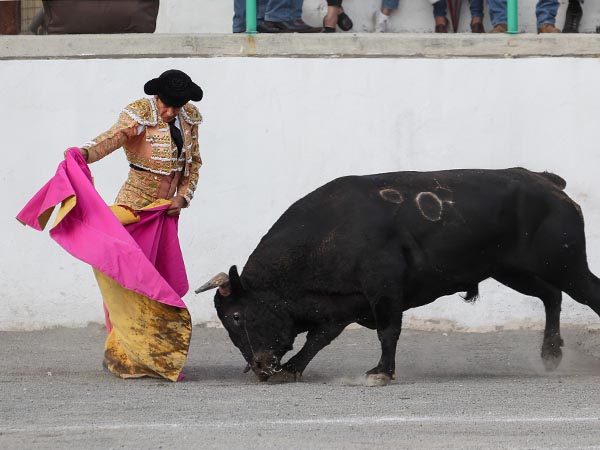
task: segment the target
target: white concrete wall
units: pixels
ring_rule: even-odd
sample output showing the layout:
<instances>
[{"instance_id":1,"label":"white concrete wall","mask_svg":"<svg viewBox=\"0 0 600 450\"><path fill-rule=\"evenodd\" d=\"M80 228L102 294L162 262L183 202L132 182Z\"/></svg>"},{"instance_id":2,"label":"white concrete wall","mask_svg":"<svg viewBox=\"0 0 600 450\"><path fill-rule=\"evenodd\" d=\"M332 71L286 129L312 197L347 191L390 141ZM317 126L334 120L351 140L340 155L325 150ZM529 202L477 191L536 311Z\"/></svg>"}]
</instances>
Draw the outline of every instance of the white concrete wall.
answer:
<instances>
[{"instance_id":1,"label":"white concrete wall","mask_svg":"<svg viewBox=\"0 0 600 450\"><path fill-rule=\"evenodd\" d=\"M0 310L0 329L30 329L57 325L78 326L103 320L100 295L90 268L68 255L47 235L21 226L14 218L30 197L52 176L65 148L82 143L112 125L123 105L143 95L143 82L169 68L179 68L191 74L202 85L206 96L199 106L205 118L199 134L204 162L197 197L181 217L181 240L192 289L234 263L241 267L267 229L293 201L336 176L400 170L431 170L449 168L500 168L517 166L557 172L568 181L567 191L582 207L586 217L589 262L593 271L600 275L600 211L598 134L600 61L596 59L553 58L505 59L379 59L191 58L187 59L1 61L3 163L0 168L0 188L6 195L6 207L0 223L1 239L0 281L3 300ZM481 287L482 298L476 305L465 305L457 295L409 313L408 324L430 326L440 321L454 327L472 329L539 325L544 319L540 300L523 297L491 281ZM128 171L122 151L91 166L99 193L111 203ZM185 296L195 323L215 321L211 293ZM566 298L563 322L598 325L600 320L586 308Z\"/></svg>"},{"instance_id":2,"label":"white concrete wall","mask_svg":"<svg viewBox=\"0 0 600 450\"><path fill-rule=\"evenodd\" d=\"M231 19L233 15L233 0L162 0L160 7L156 33L231 33ZM398 11L391 16L391 32L431 32L433 28L432 7L429 0L401 0ZM353 32L371 32L373 28L373 13L378 10L381 4L381 0L344 0L343 6L355 24ZM536 0L520 0L519 5L519 30L523 32L536 33L535 11ZM587 33L594 32L600 23L600 2L587 0L583 6L584 14L579 31ZM326 0L305 0L303 16L306 22L314 26L320 26L326 10ZM463 0L458 32L469 32L470 13L468 7L468 0ZM561 5L557 19L557 26L562 29L568 0L560 0ZM487 30L491 29L486 0L485 13L485 25Z\"/></svg>"}]
</instances>

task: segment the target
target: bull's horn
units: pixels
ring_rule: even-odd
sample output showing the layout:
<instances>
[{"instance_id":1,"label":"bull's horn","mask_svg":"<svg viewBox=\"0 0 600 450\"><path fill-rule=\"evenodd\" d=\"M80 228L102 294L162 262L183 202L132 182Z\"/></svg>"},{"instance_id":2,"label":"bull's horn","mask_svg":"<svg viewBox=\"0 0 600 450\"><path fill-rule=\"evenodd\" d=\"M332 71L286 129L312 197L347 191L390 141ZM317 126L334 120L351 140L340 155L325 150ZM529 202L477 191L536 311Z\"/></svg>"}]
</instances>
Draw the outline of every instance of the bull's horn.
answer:
<instances>
[{"instance_id":1,"label":"bull's horn","mask_svg":"<svg viewBox=\"0 0 600 450\"><path fill-rule=\"evenodd\" d=\"M222 272L212 278L206 283L194 291L197 294L211 289L224 287L226 289L229 285L229 277L226 273Z\"/></svg>"}]
</instances>

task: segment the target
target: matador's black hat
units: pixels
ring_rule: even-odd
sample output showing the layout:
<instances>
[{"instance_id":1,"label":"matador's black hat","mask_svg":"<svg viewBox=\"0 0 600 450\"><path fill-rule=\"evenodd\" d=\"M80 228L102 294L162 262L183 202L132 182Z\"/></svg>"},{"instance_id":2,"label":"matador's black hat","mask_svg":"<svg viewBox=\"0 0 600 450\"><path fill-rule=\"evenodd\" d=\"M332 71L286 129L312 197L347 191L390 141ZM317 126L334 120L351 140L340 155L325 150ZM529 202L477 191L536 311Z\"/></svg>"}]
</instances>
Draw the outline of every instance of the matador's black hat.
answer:
<instances>
[{"instance_id":1,"label":"matador's black hat","mask_svg":"<svg viewBox=\"0 0 600 450\"><path fill-rule=\"evenodd\" d=\"M201 100L203 96L203 91L198 85L194 83L188 75L179 70L171 69L163 73L157 78L149 80L144 86L144 92L149 95L157 95L162 102L171 107L181 107L191 100L196 102Z\"/></svg>"}]
</instances>

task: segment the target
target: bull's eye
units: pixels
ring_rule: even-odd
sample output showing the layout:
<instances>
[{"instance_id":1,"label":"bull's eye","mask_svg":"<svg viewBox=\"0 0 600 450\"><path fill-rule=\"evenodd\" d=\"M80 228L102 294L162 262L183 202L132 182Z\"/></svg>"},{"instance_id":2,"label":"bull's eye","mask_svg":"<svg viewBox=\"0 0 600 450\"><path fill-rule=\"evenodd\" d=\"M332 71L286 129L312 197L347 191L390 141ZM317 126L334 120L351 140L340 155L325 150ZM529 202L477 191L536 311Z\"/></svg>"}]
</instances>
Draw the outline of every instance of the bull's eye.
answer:
<instances>
[{"instance_id":1,"label":"bull's eye","mask_svg":"<svg viewBox=\"0 0 600 450\"><path fill-rule=\"evenodd\" d=\"M238 324L239 324L240 320L240 314L238 312L234 312L232 316L235 323Z\"/></svg>"}]
</instances>

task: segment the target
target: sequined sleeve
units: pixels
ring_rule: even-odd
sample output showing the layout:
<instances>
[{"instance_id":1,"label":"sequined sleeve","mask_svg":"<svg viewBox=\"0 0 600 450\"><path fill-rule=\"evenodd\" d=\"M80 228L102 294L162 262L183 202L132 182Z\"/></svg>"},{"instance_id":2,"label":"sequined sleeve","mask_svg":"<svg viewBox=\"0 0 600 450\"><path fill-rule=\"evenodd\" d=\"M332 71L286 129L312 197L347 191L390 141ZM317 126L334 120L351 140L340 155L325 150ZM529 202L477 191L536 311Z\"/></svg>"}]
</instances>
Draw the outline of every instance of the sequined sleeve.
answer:
<instances>
[{"instance_id":1,"label":"sequined sleeve","mask_svg":"<svg viewBox=\"0 0 600 450\"><path fill-rule=\"evenodd\" d=\"M150 125L156 125L157 121L157 112L153 103L148 99L140 99L131 103L124 108L119 117L118 122L108 130L97 137L92 141L87 143L80 148L87 150L88 155L87 159L88 163L92 163L101 159L121 147L131 138L137 135L140 127Z\"/></svg>"},{"instance_id":2,"label":"sequined sleeve","mask_svg":"<svg viewBox=\"0 0 600 450\"><path fill-rule=\"evenodd\" d=\"M117 122L108 130L101 134L91 141L80 147L88 151L87 163L92 163L98 161L122 146L126 143L128 139L136 135L138 124L126 114L122 113Z\"/></svg>"}]
</instances>

